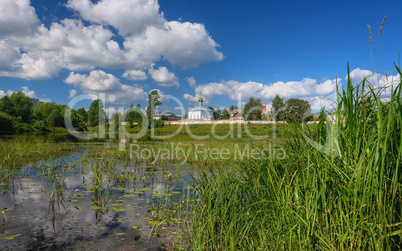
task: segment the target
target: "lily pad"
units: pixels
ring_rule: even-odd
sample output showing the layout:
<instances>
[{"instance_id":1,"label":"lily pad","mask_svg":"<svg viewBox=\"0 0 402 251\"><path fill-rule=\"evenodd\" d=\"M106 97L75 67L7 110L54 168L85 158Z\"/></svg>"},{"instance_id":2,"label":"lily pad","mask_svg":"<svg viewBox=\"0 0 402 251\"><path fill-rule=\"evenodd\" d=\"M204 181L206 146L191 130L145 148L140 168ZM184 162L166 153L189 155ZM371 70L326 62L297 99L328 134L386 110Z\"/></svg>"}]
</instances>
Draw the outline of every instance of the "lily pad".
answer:
<instances>
[{"instance_id":1,"label":"lily pad","mask_svg":"<svg viewBox=\"0 0 402 251\"><path fill-rule=\"evenodd\" d=\"M138 196L134 194L127 194L123 196L125 198Z\"/></svg>"},{"instance_id":2,"label":"lily pad","mask_svg":"<svg viewBox=\"0 0 402 251\"><path fill-rule=\"evenodd\" d=\"M103 209L101 208L103 207L96 206L90 206L90 209L97 210Z\"/></svg>"},{"instance_id":3,"label":"lily pad","mask_svg":"<svg viewBox=\"0 0 402 251\"><path fill-rule=\"evenodd\" d=\"M151 187L148 187L144 188L138 190L140 191L148 191L152 189Z\"/></svg>"},{"instance_id":4,"label":"lily pad","mask_svg":"<svg viewBox=\"0 0 402 251\"><path fill-rule=\"evenodd\" d=\"M126 235L126 233L116 233L117 236Z\"/></svg>"},{"instance_id":5,"label":"lily pad","mask_svg":"<svg viewBox=\"0 0 402 251\"><path fill-rule=\"evenodd\" d=\"M123 209L113 208L115 207L111 208L116 212L122 212L127 210L128 209Z\"/></svg>"}]
</instances>

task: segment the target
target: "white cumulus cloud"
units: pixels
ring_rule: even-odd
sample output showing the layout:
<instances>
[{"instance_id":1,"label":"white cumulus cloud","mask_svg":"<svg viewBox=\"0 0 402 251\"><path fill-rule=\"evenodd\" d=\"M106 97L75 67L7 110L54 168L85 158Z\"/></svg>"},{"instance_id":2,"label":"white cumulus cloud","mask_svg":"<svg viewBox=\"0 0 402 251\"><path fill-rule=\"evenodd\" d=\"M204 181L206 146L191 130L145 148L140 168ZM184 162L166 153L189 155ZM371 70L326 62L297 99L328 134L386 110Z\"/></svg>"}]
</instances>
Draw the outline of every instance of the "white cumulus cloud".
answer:
<instances>
[{"instance_id":1,"label":"white cumulus cloud","mask_svg":"<svg viewBox=\"0 0 402 251\"><path fill-rule=\"evenodd\" d=\"M77 91L75 89L71 89L69 92L69 97L70 99L76 97L77 95Z\"/></svg>"},{"instance_id":2,"label":"white cumulus cloud","mask_svg":"<svg viewBox=\"0 0 402 251\"><path fill-rule=\"evenodd\" d=\"M40 23L37 16L34 8L30 4L30 0L0 0L0 39L10 35L17 36L23 36L30 35L38 29Z\"/></svg>"},{"instance_id":3,"label":"white cumulus cloud","mask_svg":"<svg viewBox=\"0 0 402 251\"><path fill-rule=\"evenodd\" d=\"M122 76L124 78L131 80L144 80L148 79L148 78L147 74L143 71L141 70L126 70Z\"/></svg>"},{"instance_id":4,"label":"white cumulus cloud","mask_svg":"<svg viewBox=\"0 0 402 251\"><path fill-rule=\"evenodd\" d=\"M134 34L140 34L144 32L148 26L161 26L165 20L164 20L163 16L159 11L159 6L158 1L154 0L104 0L93 3L89 0L69 0L66 6L79 12L80 15L86 20L96 23L110 25L118 29L121 35Z\"/></svg>"},{"instance_id":5,"label":"white cumulus cloud","mask_svg":"<svg viewBox=\"0 0 402 251\"><path fill-rule=\"evenodd\" d=\"M179 87L179 82L177 78L174 73L170 72L169 71L166 67L162 66L157 69L151 68L148 71L153 80L155 80L159 86L166 87Z\"/></svg>"},{"instance_id":6,"label":"white cumulus cloud","mask_svg":"<svg viewBox=\"0 0 402 251\"><path fill-rule=\"evenodd\" d=\"M196 84L196 79L195 81L194 77L191 76L191 77L186 78L187 82L188 83L190 87L195 88Z\"/></svg>"},{"instance_id":7,"label":"white cumulus cloud","mask_svg":"<svg viewBox=\"0 0 402 251\"><path fill-rule=\"evenodd\" d=\"M219 61L223 59L222 53L217 51L218 45L211 37L203 24L185 22L169 21L165 19L156 0L104 0L94 3L89 0L69 0L66 6L79 13L79 19L68 18L51 24L49 28L45 27L39 20L29 0L0 0L0 76L16 77L26 79L49 79L57 76L62 69L74 71L91 70L96 68L109 69L126 69L126 78L133 80L144 80L146 76L141 70L161 60L166 60L173 64L186 68L194 67L212 61ZM84 24L81 18L91 22ZM112 27L118 30L118 35Z\"/></svg>"},{"instance_id":8,"label":"white cumulus cloud","mask_svg":"<svg viewBox=\"0 0 402 251\"><path fill-rule=\"evenodd\" d=\"M93 97L97 97L100 93L104 93L108 101L112 103L119 104L135 103L146 100L146 94L142 88L138 86L134 86L121 84L118 78L111 74L106 73L100 70L91 71L89 75L85 75L77 73L71 72L69 76L65 79L65 83L70 84L79 89L83 92Z\"/></svg>"},{"instance_id":9,"label":"white cumulus cloud","mask_svg":"<svg viewBox=\"0 0 402 251\"><path fill-rule=\"evenodd\" d=\"M158 61L162 58L168 61L172 64L187 68L195 67L201 64L213 61L221 61L223 58L223 54L215 49L220 46L210 37L204 25L196 23L170 21L172 22L166 22L162 28L152 26L148 27L144 34L140 36L131 36L126 39L123 46L129 51L126 54L127 60L134 63L138 67L142 67Z\"/></svg>"},{"instance_id":10,"label":"white cumulus cloud","mask_svg":"<svg viewBox=\"0 0 402 251\"><path fill-rule=\"evenodd\" d=\"M247 82L241 82L232 80L228 81L223 81L219 83L210 83L203 85L199 85L195 88L195 92L197 95L201 94L205 101L209 102L216 96L224 96L233 101L247 102L251 96L261 99L263 103L270 104L276 95L286 99L293 98L298 98L310 101L314 101L314 99L318 97L323 98L335 93L336 84L336 80L327 80L320 83L317 80L306 78L300 81L278 82L271 84L265 84L251 81ZM198 98L189 94L185 94L183 98L191 102L197 102Z\"/></svg>"}]
</instances>

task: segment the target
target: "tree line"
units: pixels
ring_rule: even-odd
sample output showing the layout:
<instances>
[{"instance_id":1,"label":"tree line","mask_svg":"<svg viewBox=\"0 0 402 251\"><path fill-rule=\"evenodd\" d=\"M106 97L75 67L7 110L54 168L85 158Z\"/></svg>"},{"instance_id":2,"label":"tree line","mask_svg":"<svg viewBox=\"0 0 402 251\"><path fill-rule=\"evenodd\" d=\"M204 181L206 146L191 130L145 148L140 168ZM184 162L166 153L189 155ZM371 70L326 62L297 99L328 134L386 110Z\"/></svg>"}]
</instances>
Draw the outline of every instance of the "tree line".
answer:
<instances>
[{"instance_id":1,"label":"tree line","mask_svg":"<svg viewBox=\"0 0 402 251\"><path fill-rule=\"evenodd\" d=\"M0 131L13 131L28 132L32 131L47 132L61 130L66 131L65 116L67 111L71 116L71 123L75 130L82 131L88 130L88 127L106 126L108 129L112 124L117 131L122 122L125 122L132 127L135 125L141 126L145 122L149 128L154 127L160 127L164 125L163 121L153 121L146 118L153 118L155 107L162 104L160 100L161 96L157 90L154 90L149 93L148 100L148 106L145 115L141 110L139 103L135 108L132 104L123 114L117 113L112 114L110 121L104 109L104 103L99 99L93 100L88 109L82 108L76 110L64 105L57 104L53 102L40 103L34 107L32 99L28 97L22 92L17 92L10 95L7 95L0 99Z\"/></svg>"},{"instance_id":2,"label":"tree line","mask_svg":"<svg viewBox=\"0 0 402 251\"><path fill-rule=\"evenodd\" d=\"M291 98L284 102L284 98L282 98L278 95L276 95L272 103L272 109L271 114L276 121L296 122L300 122L303 120L303 116L305 116L304 121L308 121L312 119L313 115L311 113L311 107L308 101L300 99ZM245 105L242 114L245 120L269 120L269 114L262 114L262 103L261 99L256 99L253 95ZM208 108L213 111L213 116L215 120L224 119L230 119L232 113L234 109L238 109L238 107L233 105L228 108L221 110L219 106L215 108L211 106Z\"/></svg>"},{"instance_id":3,"label":"tree line","mask_svg":"<svg viewBox=\"0 0 402 251\"><path fill-rule=\"evenodd\" d=\"M37 131L44 132L53 131L57 128L65 128L64 113L65 115L66 110L71 110L71 121L76 130L86 131L88 112L83 108L76 110L70 108L66 105L55 104L54 102L40 103L34 108L31 98L27 97L23 92L16 92L9 96L7 95L0 99L0 131Z\"/></svg>"}]
</instances>

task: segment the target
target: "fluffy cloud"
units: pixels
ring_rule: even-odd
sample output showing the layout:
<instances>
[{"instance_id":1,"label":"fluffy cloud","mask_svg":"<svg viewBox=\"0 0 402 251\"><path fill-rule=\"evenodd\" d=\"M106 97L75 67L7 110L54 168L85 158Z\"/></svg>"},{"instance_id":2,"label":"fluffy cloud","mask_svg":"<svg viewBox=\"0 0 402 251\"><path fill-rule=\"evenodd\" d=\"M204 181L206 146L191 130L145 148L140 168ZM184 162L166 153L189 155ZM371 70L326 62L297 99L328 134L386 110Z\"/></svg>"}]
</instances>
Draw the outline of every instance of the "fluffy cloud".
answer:
<instances>
[{"instance_id":1,"label":"fluffy cloud","mask_svg":"<svg viewBox=\"0 0 402 251\"><path fill-rule=\"evenodd\" d=\"M144 71L140 70L126 70L122 76L122 77L131 80L144 80L148 79L148 77L146 73Z\"/></svg>"},{"instance_id":2,"label":"fluffy cloud","mask_svg":"<svg viewBox=\"0 0 402 251\"><path fill-rule=\"evenodd\" d=\"M23 86L22 88L22 92L26 95L25 96L32 98L37 98L36 93L28 88L27 86Z\"/></svg>"},{"instance_id":3,"label":"fluffy cloud","mask_svg":"<svg viewBox=\"0 0 402 251\"><path fill-rule=\"evenodd\" d=\"M11 0L13 1L6 0L2 0L0 3L0 39L10 35L17 36L24 36L33 34L39 26L39 21L34 8L30 4L30 0Z\"/></svg>"},{"instance_id":4,"label":"fluffy cloud","mask_svg":"<svg viewBox=\"0 0 402 251\"><path fill-rule=\"evenodd\" d=\"M169 72L167 68L165 67L160 67L156 71L153 67L149 69L149 73L153 80L154 80L158 83L157 84L163 87L179 87L179 83L177 78L174 73Z\"/></svg>"},{"instance_id":5,"label":"fluffy cloud","mask_svg":"<svg viewBox=\"0 0 402 251\"><path fill-rule=\"evenodd\" d=\"M327 96L335 91L335 80L328 80L321 83L317 83L317 80L306 78L301 81L278 82L268 85L251 81L244 83L232 80L219 83L211 83L199 86L195 89L196 93L201 93L205 98L210 100L215 95L220 95L225 96L232 100L238 100L239 97L242 100L247 100L251 95L264 101L273 100L277 94L286 99L291 98L301 98L315 96Z\"/></svg>"},{"instance_id":6,"label":"fluffy cloud","mask_svg":"<svg viewBox=\"0 0 402 251\"><path fill-rule=\"evenodd\" d=\"M188 83L190 87L195 88L196 84L196 80L192 77L188 77L187 79L186 77L187 83Z\"/></svg>"},{"instance_id":7,"label":"fluffy cloud","mask_svg":"<svg viewBox=\"0 0 402 251\"><path fill-rule=\"evenodd\" d=\"M124 64L124 54L117 43L110 38L114 35L111 31L100 26L92 25L87 27L79 20L64 19L59 23L53 23L49 29L42 26L38 28L38 32L28 37L19 38L15 37L10 37L0 41L0 51L5 53L5 57L0 60L0 75L28 79L40 79L51 78L58 75L60 69L79 70L89 70L97 66L108 68L122 67Z\"/></svg>"},{"instance_id":8,"label":"fluffy cloud","mask_svg":"<svg viewBox=\"0 0 402 251\"><path fill-rule=\"evenodd\" d=\"M382 74L374 73L371 71L358 68L357 68L350 72L350 77L353 85L357 85L361 83L365 78L366 80L366 85L369 85L375 88L382 87L386 87L387 91L391 89L392 86L396 86L400 81L400 76L401 75L397 74L393 76L390 76ZM346 75L345 80L349 79Z\"/></svg>"},{"instance_id":9,"label":"fluffy cloud","mask_svg":"<svg viewBox=\"0 0 402 251\"><path fill-rule=\"evenodd\" d=\"M124 43L124 47L129 51L126 54L127 60L134 63L138 67L142 67L148 65L161 59L161 58L166 60L173 64L188 68L195 67L201 64L212 61L221 61L224 55L216 50L219 45L211 38L205 28L203 24L185 22L185 23L173 21L171 22L166 22L162 28L152 26L147 28L144 34L140 36L129 36Z\"/></svg>"},{"instance_id":10,"label":"fluffy cloud","mask_svg":"<svg viewBox=\"0 0 402 251\"><path fill-rule=\"evenodd\" d=\"M200 85L195 89L195 93L201 93L206 103L213 99L215 95L224 96L234 101L247 102L249 97L253 96L262 100L263 103L270 103L277 94L286 99L293 98L299 98L311 101L318 97L323 98L335 93L336 84L336 80L329 80L319 83L317 80L306 78L301 81L277 82L269 85L251 81L245 83L231 80L232 81L224 81L220 83L209 83L205 85ZM189 94L186 94L182 97L190 102L197 102L198 98Z\"/></svg>"},{"instance_id":11,"label":"fluffy cloud","mask_svg":"<svg viewBox=\"0 0 402 251\"><path fill-rule=\"evenodd\" d=\"M183 97L184 99L190 102L198 102L198 98L189 94L184 94ZM206 103L208 103L208 100L205 100Z\"/></svg>"},{"instance_id":12,"label":"fluffy cloud","mask_svg":"<svg viewBox=\"0 0 402 251\"><path fill-rule=\"evenodd\" d=\"M119 104L133 103L146 100L146 94L142 88L138 86L133 86L125 85L121 84L118 78L111 74L106 73L100 70L96 70L90 72L89 76L71 72L69 76L65 79L65 83L70 84L79 89L83 92L93 97L97 97L100 93L104 93L108 101L112 103Z\"/></svg>"},{"instance_id":13,"label":"fluffy cloud","mask_svg":"<svg viewBox=\"0 0 402 251\"><path fill-rule=\"evenodd\" d=\"M99 1L95 4L88 0L69 0L66 6L79 12L80 15L86 20L96 23L110 25L118 29L121 35L134 34L140 34L144 32L148 26L161 26L165 20L164 21L163 14L159 14L159 6L158 1L154 0L105 0Z\"/></svg>"},{"instance_id":14,"label":"fluffy cloud","mask_svg":"<svg viewBox=\"0 0 402 251\"><path fill-rule=\"evenodd\" d=\"M71 99L77 96L77 91L74 89L73 89L69 91L69 98Z\"/></svg>"},{"instance_id":15,"label":"fluffy cloud","mask_svg":"<svg viewBox=\"0 0 402 251\"><path fill-rule=\"evenodd\" d=\"M69 0L66 6L78 12L82 18L92 23L85 26L80 19L65 19L59 22L53 22L48 29L40 22L29 0L2 0L0 4L0 54L0 76L16 77L26 79L45 79L57 76L62 69L67 69L72 71L85 70L92 70L97 67L108 69L123 69L127 70L123 77L134 80L145 80L147 75L139 69L146 68L163 59L185 68L194 67L215 60L222 60L223 56L221 52L217 51L218 44L211 38L202 24L183 22L167 21L159 10L159 3L155 0L104 0L93 3L89 0ZM116 35L108 25L112 26L117 29L122 37L115 40Z\"/></svg>"}]
</instances>

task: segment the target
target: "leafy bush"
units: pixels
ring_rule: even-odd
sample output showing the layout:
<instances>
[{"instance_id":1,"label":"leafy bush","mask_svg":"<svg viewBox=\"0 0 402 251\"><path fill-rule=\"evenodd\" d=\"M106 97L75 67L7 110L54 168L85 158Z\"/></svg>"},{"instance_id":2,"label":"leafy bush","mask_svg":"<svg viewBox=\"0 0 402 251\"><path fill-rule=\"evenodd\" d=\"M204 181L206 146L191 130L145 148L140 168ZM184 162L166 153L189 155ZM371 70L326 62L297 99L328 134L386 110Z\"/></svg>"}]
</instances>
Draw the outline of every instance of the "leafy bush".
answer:
<instances>
[{"instance_id":1,"label":"leafy bush","mask_svg":"<svg viewBox=\"0 0 402 251\"><path fill-rule=\"evenodd\" d=\"M36 120L33 125L32 128L36 131L42 132L46 132L50 131L48 126L44 121L40 120Z\"/></svg>"},{"instance_id":2,"label":"leafy bush","mask_svg":"<svg viewBox=\"0 0 402 251\"><path fill-rule=\"evenodd\" d=\"M21 122L14 122L13 126L15 131L20 132L28 132L33 131L33 129L30 124Z\"/></svg>"},{"instance_id":3,"label":"leafy bush","mask_svg":"<svg viewBox=\"0 0 402 251\"><path fill-rule=\"evenodd\" d=\"M157 128L162 128L164 125L164 121L161 119L157 120L155 120L154 123L154 127Z\"/></svg>"},{"instance_id":4,"label":"leafy bush","mask_svg":"<svg viewBox=\"0 0 402 251\"><path fill-rule=\"evenodd\" d=\"M0 131L13 131L13 118L9 115L3 112L0 112Z\"/></svg>"}]
</instances>

